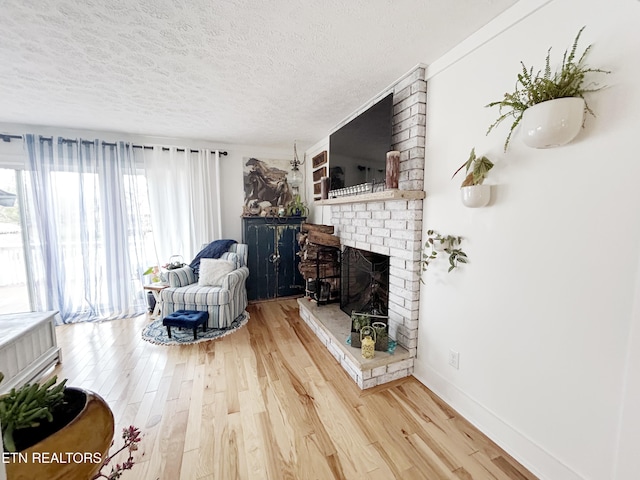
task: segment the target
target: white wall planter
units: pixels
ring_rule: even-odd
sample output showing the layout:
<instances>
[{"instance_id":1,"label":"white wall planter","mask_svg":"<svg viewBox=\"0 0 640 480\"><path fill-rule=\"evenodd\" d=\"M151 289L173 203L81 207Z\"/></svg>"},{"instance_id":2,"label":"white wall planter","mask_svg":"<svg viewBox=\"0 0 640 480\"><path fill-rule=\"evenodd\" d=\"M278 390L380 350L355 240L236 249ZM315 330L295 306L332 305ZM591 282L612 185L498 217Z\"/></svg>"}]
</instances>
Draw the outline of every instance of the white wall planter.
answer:
<instances>
[{"instance_id":1,"label":"white wall planter","mask_svg":"<svg viewBox=\"0 0 640 480\"><path fill-rule=\"evenodd\" d=\"M585 100L579 97L567 97L546 101L528 108L524 111L521 124L524 144L534 148L549 148L563 145L568 143L576 137L583 125L585 113Z\"/></svg>"},{"instance_id":2,"label":"white wall planter","mask_svg":"<svg viewBox=\"0 0 640 480\"><path fill-rule=\"evenodd\" d=\"M460 191L461 195L462 203L469 208L477 208L486 206L490 201L491 185L480 184L482 185L476 185L461 187Z\"/></svg>"}]
</instances>

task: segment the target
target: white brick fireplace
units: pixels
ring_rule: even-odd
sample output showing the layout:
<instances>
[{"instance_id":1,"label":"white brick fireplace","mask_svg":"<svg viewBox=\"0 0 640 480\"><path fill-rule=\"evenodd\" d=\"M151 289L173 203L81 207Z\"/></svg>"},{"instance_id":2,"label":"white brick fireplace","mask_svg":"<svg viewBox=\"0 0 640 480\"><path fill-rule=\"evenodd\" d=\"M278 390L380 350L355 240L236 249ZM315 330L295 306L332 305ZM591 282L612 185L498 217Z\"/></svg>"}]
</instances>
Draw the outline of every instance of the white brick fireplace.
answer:
<instances>
[{"instance_id":1,"label":"white brick fireplace","mask_svg":"<svg viewBox=\"0 0 640 480\"><path fill-rule=\"evenodd\" d=\"M399 190L336 198L317 202L323 205L331 205L331 222L343 245L389 256L389 334L399 343L395 355L377 352L375 360L365 361L361 359L359 350L346 345L345 341L350 325L348 316L333 305L312 306L305 300L299 300L302 317L361 388L368 388L413 374L413 362L417 349L420 282L419 278L422 237L423 188L425 153L426 109L426 84L424 67L418 67L393 86L393 149L401 151Z\"/></svg>"}]
</instances>

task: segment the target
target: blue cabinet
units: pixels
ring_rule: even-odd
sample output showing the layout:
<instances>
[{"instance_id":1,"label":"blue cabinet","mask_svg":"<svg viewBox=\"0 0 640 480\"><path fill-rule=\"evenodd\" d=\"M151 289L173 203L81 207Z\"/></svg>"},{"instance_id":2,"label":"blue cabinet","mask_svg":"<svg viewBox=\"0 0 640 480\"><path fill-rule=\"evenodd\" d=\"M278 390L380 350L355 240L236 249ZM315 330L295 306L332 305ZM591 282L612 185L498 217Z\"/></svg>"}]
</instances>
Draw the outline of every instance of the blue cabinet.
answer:
<instances>
[{"instance_id":1,"label":"blue cabinet","mask_svg":"<svg viewBox=\"0 0 640 480\"><path fill-rule=\"evenodd\" d=\"M243 243L248 244L248 266L250 274L247 283L247 291L249 300L260 300L304 294L304 280L297 268L301 258L297 255L299 248L296 237L305 218L301 217L243 217Z\"/></svg>"}]
</instances>

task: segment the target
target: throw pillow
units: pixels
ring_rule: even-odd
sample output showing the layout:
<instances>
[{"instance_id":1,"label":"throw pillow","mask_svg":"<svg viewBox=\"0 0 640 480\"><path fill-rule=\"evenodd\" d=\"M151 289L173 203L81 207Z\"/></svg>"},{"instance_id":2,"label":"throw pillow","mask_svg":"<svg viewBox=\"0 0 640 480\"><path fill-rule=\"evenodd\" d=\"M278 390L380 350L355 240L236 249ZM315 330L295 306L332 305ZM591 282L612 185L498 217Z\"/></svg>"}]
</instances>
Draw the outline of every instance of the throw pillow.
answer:
<instances>
[{"instance_id":1,"label":"throw pillow","mask_svg":"<svg viewBox=\"0 0 640 480\"><path fill-rule=\"evenodd\" d=\"M224 239L222 240L216 240L205 246L196 256L189 265L194 271L197 275L199 273L200 261L201 258L219 258L224 252L228 251L232 244L238 243L234 240L228 239Z\"/></svg>"},{"instance_id":2,"label":"throw pillow","mask_svg":"<svg viewBox=\"0 0 640 480\"><path fill-rule=\"evenodd\" d=\"M198 285L201 286L221 286L223 278L229 273L235 270L235 264L231 261L220 259L202 258L200 261L200 267Z\"/></svg>"}]
</instances>

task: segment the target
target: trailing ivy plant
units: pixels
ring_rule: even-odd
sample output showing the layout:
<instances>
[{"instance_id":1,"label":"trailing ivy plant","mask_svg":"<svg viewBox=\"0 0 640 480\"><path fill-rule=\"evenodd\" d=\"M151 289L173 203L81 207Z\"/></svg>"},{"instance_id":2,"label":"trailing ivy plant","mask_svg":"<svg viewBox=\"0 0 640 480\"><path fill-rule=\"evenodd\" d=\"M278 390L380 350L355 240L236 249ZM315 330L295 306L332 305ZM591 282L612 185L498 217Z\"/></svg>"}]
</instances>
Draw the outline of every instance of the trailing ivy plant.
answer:
<instances>
[{"instance_id":1,"label":"trailing ivy plant","mask_svg":"<svg viewBox=\"0 0 640 480\"><path fill-rule=\"evenodd\" d=\"M535 104L554 99L570 97L579 97L585 100L585 110L595 117L595 115L584 98L584 93L595 92L605 87L593 83L585 84L587 74L594 73L608 74L610 71L588 67L585 63L585 59L592 45L588 46L576 61L577 50L579 39L585 27L583 26L577 34L570 50L565 50L560 68L552 73L550 62L551 47L548 49L544 69L534 73L533 67L527 68L525 64L521 61L522 71L518 74L514 92L504 94L503 99L489 103L487 107L498 106L500 116L488 129L487 134L508 117L514 118L504 145L505 153L514 130L521 121L525 110Z\"/></svg>"},{"instance_id":2,"label":"trailing ivy plant","mask_svg":"<svg viewBox=\"0 0 640 480\"><path fill-rule=\"evenodd\" d=\"M477 185L481 185L486 177L489 171L493 168L494 164L485 156L478 158L475 153L475 148L472 148L469 159L459 167L453 175L452 178L465 167L466 178L461 185L461 187Z\"/></svg>"},{"instance_id":3,"label":"trailing ivy plant","mask_svg":"<svg viewBox=\"0 0 640 480\"><path fill-rule=\"evenodd\" d=\"M444 236L433 230L427 230L428 237L423 249L421 263L421 282L424 283L422 274L426 272L427 268L438 256L438 252L435 245L440 245L448 256L449 265L448 272L450 272L459 266L460 262L464 264L468 263L468 259L467 254L459 247L462 241L462 237L449 235Z\"/></svg>"}]
</instances>

